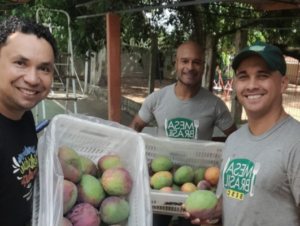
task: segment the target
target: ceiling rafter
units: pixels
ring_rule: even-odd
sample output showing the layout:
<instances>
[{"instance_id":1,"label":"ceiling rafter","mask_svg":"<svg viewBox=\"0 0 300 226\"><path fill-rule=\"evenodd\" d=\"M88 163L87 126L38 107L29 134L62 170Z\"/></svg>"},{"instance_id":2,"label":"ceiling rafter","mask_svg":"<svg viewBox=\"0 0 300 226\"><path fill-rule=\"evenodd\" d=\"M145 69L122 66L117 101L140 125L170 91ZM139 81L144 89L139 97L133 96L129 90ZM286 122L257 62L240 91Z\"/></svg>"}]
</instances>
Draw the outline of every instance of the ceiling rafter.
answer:
<instances>
[{"instance_id":1,"label":"ceiling rafter","mask_svg":"<svg viewBox=\"0 0 300 226\"><path fill-rule=\"evenodd\" d=\"M175 8L184 6L201 5L199 4L215 3L230 2L232 3L237 2L249 4L253 5L254 9L259 11L270 10L279 10L280 6L283 9L292 9L300 7L299 0L240 0L236 1L232 0L198 0L196 1L179 2L171 3L167 3L163 5L145 5L135 4L139 6L131 8L122 10L100 12L95 14L78 16L77 19L83 19L95 17L104 16L108 13L114 13L118 14L131 13L151 10L154 9ZM77 4L76 7L78 9L85 6L89 6L93 4L101 2L105 2L105 0L98 0L94 1L90 1L85 3Z\"/></svg>"}]
</instances>

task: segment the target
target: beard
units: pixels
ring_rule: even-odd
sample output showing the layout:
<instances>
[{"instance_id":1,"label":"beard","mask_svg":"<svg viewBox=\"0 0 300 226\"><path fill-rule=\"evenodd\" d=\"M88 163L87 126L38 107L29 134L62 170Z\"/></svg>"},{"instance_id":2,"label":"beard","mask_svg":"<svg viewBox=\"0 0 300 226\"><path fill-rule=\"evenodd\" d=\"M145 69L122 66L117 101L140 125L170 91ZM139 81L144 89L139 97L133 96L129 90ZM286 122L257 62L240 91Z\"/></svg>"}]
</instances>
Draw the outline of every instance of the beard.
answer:
<instances>
[{"instance_id":1,"label":"beard","mask_svg":"<svg viewBox=\"0 0 300 226\"><path fill-rule=\"evenodd\" d=\"M195 87L200 86L201 88L202 80L202 79L195 83L191 84L186 83L181 79L177 76L177 80L186 86L191 87Z\"/></svg>"}]
</instances>

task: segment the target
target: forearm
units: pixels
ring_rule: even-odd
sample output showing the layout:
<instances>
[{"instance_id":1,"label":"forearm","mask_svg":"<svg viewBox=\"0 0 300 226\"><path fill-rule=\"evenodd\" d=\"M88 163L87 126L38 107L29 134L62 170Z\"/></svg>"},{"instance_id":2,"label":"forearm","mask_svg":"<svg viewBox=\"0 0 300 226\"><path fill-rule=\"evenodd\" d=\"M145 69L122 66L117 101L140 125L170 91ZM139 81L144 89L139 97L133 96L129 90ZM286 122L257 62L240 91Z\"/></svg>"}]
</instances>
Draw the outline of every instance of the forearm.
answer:
<instances>
[{"instance_id":1,"label":"forearm","mask_svg":"<svg viewBox=\"0 0 300 226\"><path fill-rule=\"evenodd\" d=\"M129 126L131 128L138 132L141 132L143 129L143 127L142 127L137 123L133 121Z\"/></svg>"},{"instance_id":2,"label":"forearm","mask_svg":"<svg viewBox=\"0 0 300 226\"><path fill-rule=\"evenodd\" d=\"M220 222L221 219L222 221L222 206L223 200L222 196L218 199L217 208L216 206L216 211L212 217L211 220L211 224L215 224L216 222L216 224Z\"/></svg>"},{"instance_id":3,"label":"forearm","mask_svg":"<svg viewBox=\"0 0 300 226\"><path fill-rule=\"evenodd\" d=\"M138 114L137 114L132 122L129 126L131 128L138 132L141 132L146 125L147 127L147 123L146 123L140 118Z\"/></svg>"}]
</instances>

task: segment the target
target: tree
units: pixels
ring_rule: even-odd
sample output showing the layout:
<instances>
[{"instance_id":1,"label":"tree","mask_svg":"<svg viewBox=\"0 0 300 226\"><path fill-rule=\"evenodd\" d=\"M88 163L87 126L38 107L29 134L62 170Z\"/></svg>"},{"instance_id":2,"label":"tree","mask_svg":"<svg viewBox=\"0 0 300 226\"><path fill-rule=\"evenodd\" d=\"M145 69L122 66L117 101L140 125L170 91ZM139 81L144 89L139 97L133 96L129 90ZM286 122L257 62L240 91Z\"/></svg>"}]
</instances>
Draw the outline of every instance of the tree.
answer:
<instances>
[{"instance_id":1,"label":"tree","mask_svg":"<svg viewBox=\"0 0 300 226\"><path fill-rule=\"evenodd\" d=\"M152 14L152 19L147 18L144 12L127 13L121 15L121 38L123 43L134 45L141 45L145 47L150 47L150 38L152 33L156 33L159 39L159 49L164 50L176 49L181 43L187 40L196 40L200 45L205 46L207 34L215 36L218 40L216 50L218 53L217 61L219 65L223 65L228 56L234 49L234 40L233 36L238 29L252 29L256 28L256 30L249 30L248 40L248 44L260 39L268 42L286 46L298 46L299 32L294 33L293 29L289 30L277 30L278 27L299 29L299 20L288 19L284 20L259 20L265 18L277 18L290 16L299 17L299 10L267 11L255 11L251 5L237 2L218 2L213 3L191 6L169 8L170 16L166 17L164 9L152 10L147 12ZM131 8L139 8L145 6L168 4L174 3L174 0L113 0L115 1L105 0L101 1L78 8L75 6L87 2L92 0L31 0L30 2L15 9L11 13L34 18L37 8L41 7L65 10L69 13L71 20L71 24L75 53L79 56L85 55L88 49L96 52L106 45L106 25L104 16L84 19L76 19L81 15L89 15L104 12L123 10ZM66 40L67 36L66 21L63 17L51 12L45 12L41 19L48 23L50 18L53 25L61 28L55 32L55 36L61 41L60 49L66 48ZM174 30L168 31L165 26L171 26ZM270 28L274 27L274 30L264 30L265 27ZM180 0L180 2L186 2L191 0Z\"/></svg>"}]
</instances>

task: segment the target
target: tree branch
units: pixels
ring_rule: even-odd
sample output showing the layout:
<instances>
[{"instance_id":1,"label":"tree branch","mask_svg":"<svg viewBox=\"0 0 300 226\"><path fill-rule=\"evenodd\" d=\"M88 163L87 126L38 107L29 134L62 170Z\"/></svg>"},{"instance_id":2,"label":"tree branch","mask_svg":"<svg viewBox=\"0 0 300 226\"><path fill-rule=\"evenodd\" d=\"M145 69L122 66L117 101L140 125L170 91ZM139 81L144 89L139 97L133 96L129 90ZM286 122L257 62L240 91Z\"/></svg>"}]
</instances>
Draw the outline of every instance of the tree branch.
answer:
<instances>
[{"instance_id":1,"label":"tree branch","mask_svg":"<svg viewBox=\"0 0 300 226\"><path fill-rule=\"evenodd\" d=\"M221 38L228 35L234 34L239 30L245 28L247 28L255 26L260 24L260 21L254 21L254 22L247 24L231 30L219 33L218 33L215 35L219 38Z\"/></svg>"}]
</instances>

